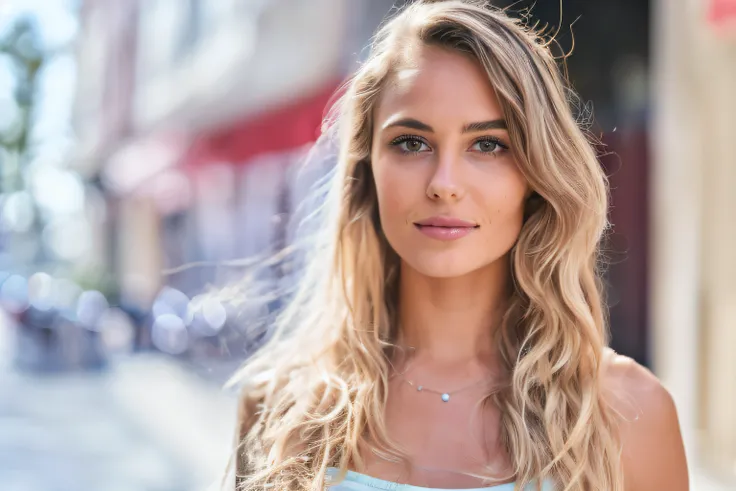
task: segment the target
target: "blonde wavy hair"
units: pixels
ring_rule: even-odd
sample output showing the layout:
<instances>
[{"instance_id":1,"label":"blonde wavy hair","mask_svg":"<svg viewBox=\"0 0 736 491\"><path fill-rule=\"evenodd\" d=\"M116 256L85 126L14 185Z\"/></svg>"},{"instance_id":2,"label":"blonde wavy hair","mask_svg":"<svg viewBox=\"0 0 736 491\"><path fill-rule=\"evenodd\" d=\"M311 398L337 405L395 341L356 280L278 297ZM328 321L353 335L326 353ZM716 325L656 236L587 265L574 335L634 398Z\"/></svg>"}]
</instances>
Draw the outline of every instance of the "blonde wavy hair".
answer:
<instances>
[{"instance_id":1,"label":"blonde wavy hair","mask_svg":"<svg viewBox=\"0 0 736 491\"><path fill-rule=\"evenodd\" d=\"M516 161L534 192L527 205L523 227L510 255L514 288L498 336L498 345L509 383L486 399L501 408L501 431L519 489L536 480L550 478L568 491L621 491L620 446L615 413L604 401L602 382L603 354L608 340L600 274L600 243L607 226L607 182L594 151L594 140L577 122L571 97L546 38L535 29L484 2L454 0L435 2L424 0L400 10L381 27L374 40L370 56L347 83L323 129L324 135L336 135L339 151L327 198L318 212L321 225L296 292L274 322L272 337L235 376L232 383L243 385L235 468L239 490L283 489L320 490L326 486L328 468L360 468L367 451L396 462L405 457L387 432L384 410L387 402L391 351L397 338L396 316L399 260L381 232L370 160L373 111L382 91L413 42L437 46L472 57L482 66L501 103Z\"/></svg>"}]
</instances>

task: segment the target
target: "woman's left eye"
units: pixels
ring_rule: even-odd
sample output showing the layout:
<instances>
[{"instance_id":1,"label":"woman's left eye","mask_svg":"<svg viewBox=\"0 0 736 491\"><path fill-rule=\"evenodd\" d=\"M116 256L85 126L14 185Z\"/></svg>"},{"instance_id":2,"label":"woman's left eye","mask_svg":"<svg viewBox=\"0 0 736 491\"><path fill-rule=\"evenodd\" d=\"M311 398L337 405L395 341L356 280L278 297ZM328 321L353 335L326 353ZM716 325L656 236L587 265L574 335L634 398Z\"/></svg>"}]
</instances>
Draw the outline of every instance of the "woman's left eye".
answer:
<instances>
[{"instance_id":1,"label":"woman's left eye","mask_svg":"<svg viewBox=\"0 0 736 491\"><path fill-rule=\"evenodd\" d=\"M475 142L471 148L475 151L482 153L499 153L509 148L503 144L499 141L495 139L482 139Z\"/></svg>"}]
</instances>

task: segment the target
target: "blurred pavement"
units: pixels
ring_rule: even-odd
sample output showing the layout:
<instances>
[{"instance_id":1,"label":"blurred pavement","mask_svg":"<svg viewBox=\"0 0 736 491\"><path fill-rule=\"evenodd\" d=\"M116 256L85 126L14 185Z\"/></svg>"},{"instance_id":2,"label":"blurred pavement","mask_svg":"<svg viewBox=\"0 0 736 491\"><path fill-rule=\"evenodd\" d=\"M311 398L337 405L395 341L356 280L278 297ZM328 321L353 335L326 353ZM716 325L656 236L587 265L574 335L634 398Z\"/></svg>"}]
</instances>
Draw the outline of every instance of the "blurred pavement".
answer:
<instances>
[{"instance_id":1,"label":"blurred pavement","mask_svg":"<svg viewBox=\"0 0 736 491\"><path fill-rule=\"evenodd\" d=\"M109 374L81 374L47 377L27 376L3 370L0 379L0 489L18 491L160 491L183 491L193 489L191 471L166 450L163 445L140 427L115 400L109 389Z\"/></svg>"},{"instance_id":2,"label":"blurred pavement","mask_svg":"<svg viewBox=\"0 0 736 491\"><path fill-rule=\"evenodd\" d=\"M186 466L197 489L203 490L219 477L225 468L233 442L236 412L236 398L231 394L225 393L218 385L163 355L138 355L118 363L113 369L109 389L119 408L135 421L142 430L160 443L167 453Z\"/></svg>"},{"instance_id":3,"label":"blurred pavement","mask_svg":"<svg viewBox=\"0 0 736 491\"><path fill-rule=\"evenodd\" d=\"M202 491L219 475L227 458L234 421L234 400L166 357L132 357L118 360L109 371L40 375L19 372L11 366L12 331L7 318L0 318L0 488L4 491Z\"/></svg>"}]
</instances>

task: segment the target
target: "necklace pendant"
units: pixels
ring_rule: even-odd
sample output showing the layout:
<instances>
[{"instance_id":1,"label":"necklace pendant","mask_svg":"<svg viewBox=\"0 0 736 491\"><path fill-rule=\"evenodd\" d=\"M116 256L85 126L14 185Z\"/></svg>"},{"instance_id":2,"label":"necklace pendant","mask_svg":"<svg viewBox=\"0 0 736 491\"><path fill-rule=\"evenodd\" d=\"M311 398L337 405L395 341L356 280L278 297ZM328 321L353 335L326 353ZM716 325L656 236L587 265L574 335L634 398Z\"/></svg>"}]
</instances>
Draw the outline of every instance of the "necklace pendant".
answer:
<instances>
[{"instance_id":1,"label":"necklace pendant","mask_svg":"<svg viewBox=\"0 0 736 491\"><path fill-rule=\"evenodd\" d=\"M423 386L419 385L417 388L417 391L421 391L423 390Z\"/></svg>"},{"instance_id":2,"label":"necklace pendant","mask_svg":"<svg viewBox=\"0 0 736 491\"><path fill-rule=\"evenodd\" d=\"M448 402L450 399L450 395L447 393L443 393L441 396L442 401L444 402Z\"/></svg>"}]
</instances>

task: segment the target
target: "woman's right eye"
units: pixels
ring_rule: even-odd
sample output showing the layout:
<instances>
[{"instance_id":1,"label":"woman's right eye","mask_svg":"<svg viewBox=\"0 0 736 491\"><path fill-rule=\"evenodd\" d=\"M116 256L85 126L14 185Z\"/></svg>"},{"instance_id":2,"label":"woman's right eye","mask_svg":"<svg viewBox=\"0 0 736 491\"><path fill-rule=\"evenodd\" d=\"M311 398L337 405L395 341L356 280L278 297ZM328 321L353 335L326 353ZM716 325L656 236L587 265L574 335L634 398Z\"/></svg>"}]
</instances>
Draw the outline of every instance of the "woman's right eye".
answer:
<instances>
[{"instance_id":1,"label":"woman's right eye","mask_svg":"<svg viewBox=\"0 0 736 491\"><path fill-rule=\"evenodd\" d=\"M415 154L429 150L429 147L423 139L411 136L402 136L393 140L390 144L393 146L398 147L401 152L406 153Z\"/></svg>"}]
</instances>

